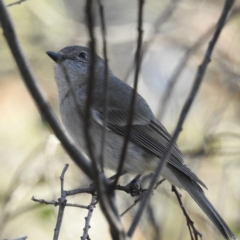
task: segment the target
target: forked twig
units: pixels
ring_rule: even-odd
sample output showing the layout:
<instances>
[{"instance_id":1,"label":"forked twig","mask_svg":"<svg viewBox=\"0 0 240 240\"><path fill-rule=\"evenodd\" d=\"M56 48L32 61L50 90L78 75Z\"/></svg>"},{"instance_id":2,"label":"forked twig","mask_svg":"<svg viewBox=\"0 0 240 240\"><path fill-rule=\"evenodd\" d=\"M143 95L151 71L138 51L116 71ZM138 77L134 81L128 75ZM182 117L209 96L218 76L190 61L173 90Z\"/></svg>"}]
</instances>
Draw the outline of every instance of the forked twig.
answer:
<instances>
[{"instance_id":1,"label":"forked twig","mask_svg":"<svg viewBox=\"0 0 240 240\"><path fill-rule=\"evenodd\" d=\"M186 210L183 205L182 201L181 200L181 196L178 191L176 187L172 185L172 190L175 194L179 203L180 206L186 219L187 223L187 224L191 238L191 240L198 240L198 235L202 240L202 234L195 228L194 223L189 216Z\"/></svg>"},{"instance_id":2,"label":"forked twig","mask_svg":"<svg viewBox=\"0 0 240 240\"><path fill-rule=\"evenodd\" d=\"M58 201L53 200L51 201L47 201L43 199L39 199L34 196L31 199L32 201L37 202L41 204L50 205L59 206L60 204L60 202ZM74 207L80 208L89 209L89 206L86 206L78 204L66 203L65 206Z\"/></svg>"},{"instance_id":3,"label":"forked twig","mask_svg":"<svg viewBox=\"0 0 240 240\"><path fill-rule=\"evenodd\" d=\"M66 199L66 194L64 190L64 176L69 166L67 163L64 168L60 177L61 187L61 198L58 199L59 203L59 208L57 220L56 226L54 230L54 235L53 240L57 240L59 236L60 231L63 217L66 204L67 200Z\"/></svg>"},{"instance_id":4,"label":"forked twig","mask_svg":"<svg viewBox=\"0 0 240 240\"><path fill-rule=\"evenodd\" d=\"M97 196L94 194L92 194L92 196L91 203L90 203L87 217L85 217L85 226L83 230L84 231L83 233L83 237L82 235L81 240L87 240L85 239L89 238L88 231L90 227L90 222L92 215L93 209L95 208L97 201Z\"/></svg>"},{"instance_id":5,"label":"forked twig","mask_svg":"<svg viewBox=\"0 0 240 240\"><path fill-rule=\"evenodd\" d=\"M54 235L53 240L57 240L59 236L60 230L65 208L66 206L73 207L88 209L88 214L86 218L85 217L86 221L83 235L81 238L82 240L89 239L88 232L90 220L92 216L93 209L97 203L97 196L94 189L93 185L91 185L87 188L77 189L69 191L65 191L64 188L64 177L67 170L69 166L70 165L66 164L62 172L60 177L61 185L61 196L57 201L51 200L53 201L47 201L43 199L37 199L33 195L32 200L41 204L59 206L59 208L56 226L54 230ZM92 195L92 199L90 205L86 206L78 204L67 203L66 197L72 195L77 194L80 193L88 193Z\"/></svg>"}]
</instances>

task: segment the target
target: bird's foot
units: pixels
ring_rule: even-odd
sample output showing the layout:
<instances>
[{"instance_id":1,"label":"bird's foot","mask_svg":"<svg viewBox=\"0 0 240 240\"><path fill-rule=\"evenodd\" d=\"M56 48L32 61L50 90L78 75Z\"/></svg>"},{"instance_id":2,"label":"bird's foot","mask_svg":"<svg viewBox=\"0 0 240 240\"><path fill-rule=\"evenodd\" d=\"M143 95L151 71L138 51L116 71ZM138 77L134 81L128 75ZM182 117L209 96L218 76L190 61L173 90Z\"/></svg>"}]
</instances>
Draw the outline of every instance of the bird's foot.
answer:
<instances>
[{"instance_id":1,"label":"bird's foot","mask_svg":"<svg viewBox=\"0 0 240 240\"><path fill-rule=\"evenodd\" d=\"M140 179L141 175L137 175L131 182L126 185L128 188L129 186L129 195L130 193L132 197L140 195L144 190L141 185Z\"/></svg>"}]
</instances>

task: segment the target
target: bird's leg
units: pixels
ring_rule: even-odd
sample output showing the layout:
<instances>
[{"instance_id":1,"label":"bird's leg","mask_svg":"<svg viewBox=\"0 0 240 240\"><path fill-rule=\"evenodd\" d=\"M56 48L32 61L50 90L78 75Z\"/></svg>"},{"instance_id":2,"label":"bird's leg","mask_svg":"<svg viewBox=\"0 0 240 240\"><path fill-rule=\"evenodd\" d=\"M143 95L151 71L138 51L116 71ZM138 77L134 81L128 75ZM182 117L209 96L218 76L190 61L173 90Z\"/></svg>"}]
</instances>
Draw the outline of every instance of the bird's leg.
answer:
<instances>
[{"instance_id":1,"label":"bird's leg","mask_svg":"<svg viewBox=\"0 0 240 240\"><path fill-rule=\"evenodd\" d=\"M140 178L142 174L140 174L136 176L130 183L125 186L130 187L130 189L129 193L130 193L132 197L139 195L143 192L142 186L141 185Z\"/></svg>"}]
</instances>

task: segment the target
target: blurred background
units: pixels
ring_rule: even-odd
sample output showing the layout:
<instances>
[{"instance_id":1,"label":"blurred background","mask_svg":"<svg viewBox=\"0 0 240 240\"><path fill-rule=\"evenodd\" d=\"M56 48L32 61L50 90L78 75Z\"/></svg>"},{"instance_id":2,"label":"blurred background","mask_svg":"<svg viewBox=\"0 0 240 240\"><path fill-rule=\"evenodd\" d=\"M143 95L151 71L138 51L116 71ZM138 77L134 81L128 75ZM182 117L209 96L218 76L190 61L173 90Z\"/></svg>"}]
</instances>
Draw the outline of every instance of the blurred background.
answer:
<instances>
[{"instance_id":1,"label":"blurred background","mask_svg":"<svg viewBox=\"0 0 240 240\"><path fill-rule=\"evenodd\" d=\"M0 173L0 239L9 239L24 236L36 240L52 238L57 216L57 208L36 203L30 200L32 196L50 201L59 199L60 193L60 175L65 163L71 164L65 178L65 190L88 186L90 182L68 156L41 117L22 80L5 40L2 34L0 40ZM240 238L240 193L239 182L240 160L240 4L238 0L216 46L203 83L185 122L178 140L179 147L183 152L188 165L208 187L205 193L236 235ZM194 77L207 47L214 26L220 14L224 1L182 0L150 0L145 2L144 11L144 53L138 90L149 104L156 115L171 133L176 125L182 107L191 88ZM40 85L52 106L59 117L57 89L54 77L54 65L52 60L44 53L49 50L58 51L68 45L87 45L89 40L85 21L84 6L86 1L76 0L27 0L21 4L9 7L20 41L35 73ZM132 86L134 71L134 56L136 48L137 30L137 11L138 1L116 0L103 0L106 20L109 65L114 74ZM185 219L169 184L165 181L156 191L132 239L170 239L174 240L190 239ZM80 239L88 210L75 208L66 208L59 239ZM204 214L186 192L181 191L186 208L197 228L203 235L203 239L221 239L221 237ZM94 210L89 233L91 239L110 239L108 226L98 204ZM116 197L120 214L136 200L125 193L117 192ZM95 29L98 53L102 55L101 33L98 9L95 8ZM87 193L68 198L68 202L89 205L91 198ZM123 224L127 230L137 208L137 205L122 217ZM134 177L128 176L121 180L122 185ZM114 173L107 171L109 176ZM6 4L14 2L9 0Z\"/></svg>"}]
</instances>

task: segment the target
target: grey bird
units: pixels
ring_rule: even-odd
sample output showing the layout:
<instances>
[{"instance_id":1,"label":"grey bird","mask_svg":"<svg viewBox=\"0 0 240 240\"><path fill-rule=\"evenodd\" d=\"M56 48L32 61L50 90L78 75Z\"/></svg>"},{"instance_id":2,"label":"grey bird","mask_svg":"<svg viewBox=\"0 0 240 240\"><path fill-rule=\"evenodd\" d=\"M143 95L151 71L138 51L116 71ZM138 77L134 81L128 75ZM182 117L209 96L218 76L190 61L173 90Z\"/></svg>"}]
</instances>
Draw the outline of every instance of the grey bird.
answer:
<instances>
[{"instance_id":1,"label":"grey bird","mask_svg":"<svg viewBox=\"0 0 240 240\"><path fill-rule=\"evenodd\" d=\"M63 49L57 53L50 51L46 52L56 63L55 70L55 74L59 95L59 101L60 111L63 123L71 136L79 147L88 155L84 134L84 124L88 85L89 76L89 72L91 64L91 49L80 46L70 46ZM154 171L162 157L167 147L171 137L167 131L154 115L145 100L137 93L134 109L134 113L130 135L124 166L124 170L132 174L141 174L147 171ZM120 158L126 130L132 93L133 89L128 85L119 79L109 69L109 83L108 96L109 100L106 131L106 142L104 156L104 165L105 167L116 171ZM162 172L162 176L168 180L173 185L179 188L186 190L201 208L220 232L225 239L237 239L228 226L206 197L201 187L206 187L202 181L184 164L184 160L181 152L175 143L165 167ZM95 78L90 109L91 116L89 120L89 133L93 142L94 148L94 155L97 160L100 155L101 151L101 145L104 122L104 97L105 93L104 82L105 74L104 72L105 64L103 59L96 55L95 58Z\"/></svg>"}]
</instances>

